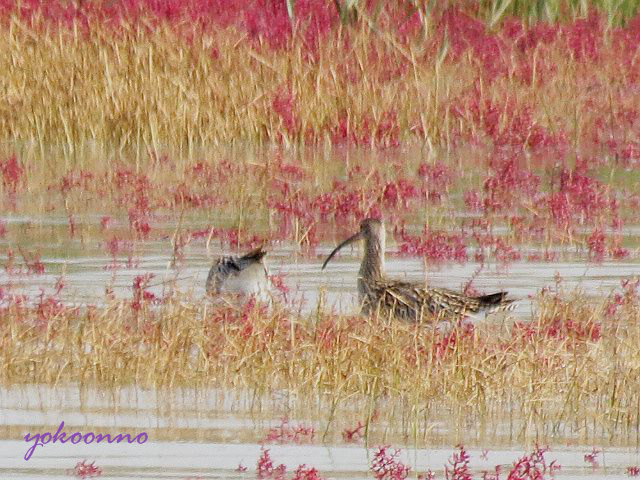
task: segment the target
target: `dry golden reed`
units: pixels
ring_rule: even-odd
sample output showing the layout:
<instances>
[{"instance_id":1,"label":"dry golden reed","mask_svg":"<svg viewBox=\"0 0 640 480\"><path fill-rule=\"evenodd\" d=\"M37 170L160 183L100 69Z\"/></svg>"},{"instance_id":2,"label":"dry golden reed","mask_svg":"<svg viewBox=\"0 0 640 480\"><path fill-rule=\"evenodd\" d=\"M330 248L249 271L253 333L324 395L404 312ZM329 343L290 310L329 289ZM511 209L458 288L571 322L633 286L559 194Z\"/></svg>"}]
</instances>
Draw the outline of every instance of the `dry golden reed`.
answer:
<instances>
[{"instance_id":1,"label":"dry golden reed","mask_svg":"<svg viewBox=\"0 0 640 480\"><path fill-rule=\"evenodd\" d=\"M148 303L114 302L104 307L75 310L69 307L55 308L45 302L33 311L18 303L0 311L0 382L5 385L32 383L52 385L72 384L112 388L135 385L141 388L193 388L203 391L213 388L251 392L260 397L286 391L295 412L330 404L332 412L357 404L362 413L378 411L384 416L398 414L426 436L430 417L452 412L462 428L467 421L491 423L511 419L511 435L523 439L542 439L566 435L618 443L635 442L639 418L638 392L640 387L640 304L632 294L595 302L582 296L562 297L545 293L536 299L532 322L479 324L473 332L464 327L440 333L430 325L415 325L379 319L324 314L296 315L277 305L270 311L251 305L241 308L192 303L176 297L157 307Z\"/></svg>"},{"instance_id":2,"label":"dry golden reed","mask_svg":"<svg viewBox=\"0 0 640 480\"><path fill-rule=\"evenodd\" d=\"M478 57L485 45L461 50L433 29L430 35L402 40L397 34L364 21L350 27L336 27L313 49L295 35L287 48L273 48L234 27L192 33L187 40L180 30L162 23L150 29L132 23L115 32L95 22L84 28L51 28L45 20L40 27L28 26L14 16L2 29L3 41L0 46L0 69L4 72L0 102L0 139L11 142L34 142L42 147L61 145L69 151L86 142L100 142L118 148L132 146L160 150L168 145L184 150L200 145L257 142L324 144L341 141L369 145L390 145L407 142L449 145L462 134L477 138L487 135L481 124L487 119L475 118L466 100L479 96L498 105L531 105L532 124L556 133L563 132L574 145L587 140L581 136L594 122L594 111L635 101L637 95L625 87L628 75L620 67L619 45L607 41L607 35L598 29L599 57L586 61L568 48L565 37L522 54L507 49L493 52L491 57ZM498 112L498 125L508 125L510 112ZM497 62L501 72L491 71ZM498 48L491 42L485 50Z\"/></svg>"}]
</instances>

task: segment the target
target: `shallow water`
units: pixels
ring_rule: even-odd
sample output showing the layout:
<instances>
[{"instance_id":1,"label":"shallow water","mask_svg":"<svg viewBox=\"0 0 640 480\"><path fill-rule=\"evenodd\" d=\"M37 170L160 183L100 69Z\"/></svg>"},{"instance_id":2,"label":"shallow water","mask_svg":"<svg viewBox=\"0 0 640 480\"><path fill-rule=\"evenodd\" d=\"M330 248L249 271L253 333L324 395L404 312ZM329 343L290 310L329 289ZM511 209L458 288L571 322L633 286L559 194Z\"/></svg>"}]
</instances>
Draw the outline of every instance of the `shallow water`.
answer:
<instances>
[{"instance_id":1,"label":"shallow water","mask_svg":"<svg viewBox=\"0 0 640 480\"><path fill-rule=\"evenodd\" d=\"M214 242L207 248L204 241L194 241L185 248L183 258L173 265L171 239L141 242L131 247L131 254L121 254L114 258L105 253L104 238L69 239L65 219L56 217L5 217L5 221L16 229L38 227L37 235L20 235L19 247L25 252L38 251L45 268L45 274L19 273L7 277L6 271L0 271L0 283L12 285L13 293L24 293L34 300L42 292L52 292L57 279L63 277L65 287L60 293L60 299L70 304L103 304L107 288L118 298L131 298L134 277L144 274L154 274L149 290L159 296L174 288L197 299L205 297L204 285L210 264L219 255L237 253L222 249ZM476 276L480 264L471 261L463 264L449 262L429 266L426 280L430 285L460 289L475 275L473 286L481 292L507 290L512 296L521 299L516 310L518 316L530 315L531 303L528 299L544 288L557 288L557 278L561 278L561 288L566 292L578 291L593 296L605 296L620 288L621 280L640 275L640 258L599 263L587 262L571 252L559 252L564 260L551 262L518 261L505 265L487 263ZM322 271L322 261L334 246L325 244L316 249L315 256L301 255L293 245L280 244L272 248L267 260L271 274L283 275L285 284L290 290L286 300L304 311L314 310L322 293L326 307L342 313L353 312L357 306L356 278L360 252L357 247L345 249ZM398 257L392 244L387 249L386 269L389 276L418 282L425 282L425 266L423 259ZM0 261L7 262L7 250L16 248L15 238L0 239ZM99 223L100 216L95 215L82 219L87 223ZM526 253L544 253L532 247ZM15 251L17 264L23 261ZM190 225L195 229L202 225ZM50 233L44 236L43 229Z\"/></svg>"},{"instance_id":2,"label":"shallow water","mask_svg":"<svg viewBox=\"0 0 640 480\"><path fill-rule=\"evenodd\" d=\"M110 392L72 388L55 388L27 386L0 390L0 478L32 479L43 478L69 478L68 473L80 459L87 459L104 469L107 478L160 478L164 479L209 478L254 478L264 439L269 428L279 424L280 420L271 414L244 410L250 397L211 392L177 391L160 393L129 389ZM369 471L377 443L367 446L363 444L325 443L317 435L310 444L266 444L275 465L285 464L290 473L301 464L317 468L323 476L331 478L371 478ZM640 463L640 454L633 448L606 448L597 458L599 465L596 469L583 459L592 447L578 446L571 439L563 443L559 442L546 455L547 463L555 460L562 468L555 473L556 479L627 479L626 468ZM23 458L31 444L21 439L28 433L55 432L61 421L65 421L64 432L110 431L114 434L145 431L149 439L141 445L136 443L50 444L36 448L29 462ZM443 479L444 467L456 448L437 445L427 449L403 448L399 458L417 473L430 469ZM499 463L507 473L511 464L527 452L518 448L493 447L488 444L470 449L472 469L479 475L483 470L492 471ZM321 432L323 424L315 420L301 419ZM244 474L235 471L240 464L248 468Z\"/></svg>"},{"instance_id":3,"label":"shallow water","mask_svg":"<svg viewBox=\"0 0 640 480\"><path fill-rule=\"evenodd\" d=\"M264 405L256 409L249 399L218 392L120 390L116 392L84 390L63 386L54 388L27 386L0 389L0 478L69 478L69 472L79 460L95 461L109 478L254 478L263 438L288 413L283 396L260 400ZM102 305L107 288L120 299L132 298L134 277L143 274L154 274L149 290L159 296L174 288L198 301L204 298L204 285L209 266L218 255L232 253L215 242L208 246L202 238L186 245L183 256L174 266L171 239L177 225L176 218L153 226L165 234L143 242L133 242L114 258L107 253L104 241L114 236L128 238L128 219L116 219L107 232L100 232L101 212L74 216L78 224L85 227L79 235L70 237L67 217L58 215L2 215L8 231L0 240L0 262L7 262L9 249L14 251L18 269L23 264L19 250L40 253L45 274L13 273L0 270L0 287L10 285L11 293L28 295L33 303L41 293L54 293L56 281L62 276L65 286L58 296L64 303L80 305ZM443 479L445 465L455 449L454 421L446 416L431 419L427 442L432 448L411 448L411 441L401 435L395 425L381 426L377 443L348 445L340 440L340 429L353 426L361 417L360 406L354 404L349 423L337 426L332 438L324 444L319 433L312 444L290 445L269 445L274 463L286 465L290 474L302 462L319 469L322 475L331 478L371 478L370 467L375 445L388 442L403 448L402 459L418 474L430 469ZM591 296L605 296L620 288L620 281L640 274L640 260L636 254L623 261L587 262L583 251L556 249L558 262L517 261L508 265L488 264L475 276L473 286L484 293L502 289L521 299L514 315L527 318L533 306L529 298L544 288L561 288L566 292L579 291ZM341 238L319 246L313 255L302 254L295 245L281 243L273 246L267 261L272 274L281 274L290 291L285 300L294 308L313 312L321 297L325 308L347 313L356 310L356 273L359 267L359 249L346 249L323 271L319 270L324 258ZM563 465L554 478L565 479L628 478L626 468L640 463L635 439L626 439L632 447L622 448L605 447L605 454L598 457L600 467L594 468L583 459L592 446L576 438L557 437L548 458ZM480 266L475 262L429 265L427 276L422 258L398 258L393 242L387 248L387 271L390 276L458 290L474 276ZM491 432L480 438L475 424L466 426L461 439L471 447L472 465L477 475L501 463L505 469L526 451L512 441L506 420L482 427ZM144 445L133 444L49 445L38 448L29 462L23 458L29 445L22 439L27 433L54 432L62 420L68 432L145 430L150 437ZM307 418L291 418L324 431L327 417L317 413ZM637 247L638 225L627 225L622 232L624 238L636 238L630 248ZM205 229L211 222L184 222L184 230ZM537 246L520 247L524 255L546 253ZM244 474L234 471L240 463L249 469ZM487 460L482 458L482 449L488 449Z\"/></svg>"},{"instance_id":4,"label":"shallow water","mask_svg":"<svg viewBox=\"0 0 640 480\"><path fill-rule=\"evenodd\" d=\"M19 458L25 449L25 443L17 441L0 441L1 478L24 479L36 479L40 478L59 479L69 478L69 466L73 466L78 458L90 458L108 473L108 478L121 479L142 478L149 479L240 478L256 478L255 463L261 454L261 446L256 444L161 442L148 442L143 445L105 446L96 447L80 445L70 449L65 446L51 445L27 462ZM372 478L370 467L373 450L358 446L269 446L270 455L276 465L285 464L290 475L301 464L314 467L326 478L338 478L361 479ZM556 460L562 468L553 475L557 479L628 479L627 467L638 464L639 454L617 449L606 450L601 466L594 468L584 462L583 456L588 451L572 449L556 450L546 455L550 461ZM438 478L444 478L444 466L453 453L453 449L406 449L399 457L403 463L412 467L412 472L422 473L431 469ZM487 460L481 459L481 450L469 450L472 457L470 466L479 479L483 471L493 472L496 464L504 465L504 471L509 471L509 466L526 452L519 450L492 450L487 453ZM239 465L246 466L248 471L241 473L236 471Z\"/></svg>"},{"instance_id":5,"label":"shallow water","mask_svg":"<svg viewBox=\"0 0 640 480\"><path fill-rule=\"evenodd\" d=\"M170 246L168 242L146 242L139 247L132 266L127 266L128 257L116 258L117 268L113 267L114 259L104 254L101 246L87 245L70 256L70 250L63 247L51 248L38 242L21 244L25 250L43 249L41 260L45 267L45 274L17 274L7 278L4 272L0 273L1 283L10 282L14 293L27 294L32 301L36 301L41 292L51 293L58 278L63 277L65 286L59 295L60 300L71 305L104 304L106 289L110 290L116 298L132 298L134 277L144 274L154 274L148 290L161 297L171 290L181 291L196 301L205 298L204 286L209 267L217 255L236 253L213 246L208 250L202 245L195 244L187 247L184 259L177 268L171 266ZM561 279L560 287L566 292L578 291L591 296L606 296L620 288L621 280L640 275L640 260L593 263L570 259L551 263L519 261L506 265L488 264L476 275L479 265L473 262L460 263L446 263L430 267L426 279L429 285L460 289L475 275L473 286L482 293L505 290L519 301L513 315L525 318L531 315L533 306L529 298L544 288L557 289L557 278ZM356 277L359 266L359 249L348 249L332 261L323 272L320 268L323 260L333 247L328 245L319 247L315 258L296 254L295 248L280 244L271 251L267 261L270 273L284 276L284 284L290 289L285 300L297 311L309 312L315 310L322 295L325 308L342 313L357 311ZM421 258L397 258L392 251L387 254L386 268L389 275L396 278L419 282L425 282L425 266Z\"/></svg>"}]
</instances>

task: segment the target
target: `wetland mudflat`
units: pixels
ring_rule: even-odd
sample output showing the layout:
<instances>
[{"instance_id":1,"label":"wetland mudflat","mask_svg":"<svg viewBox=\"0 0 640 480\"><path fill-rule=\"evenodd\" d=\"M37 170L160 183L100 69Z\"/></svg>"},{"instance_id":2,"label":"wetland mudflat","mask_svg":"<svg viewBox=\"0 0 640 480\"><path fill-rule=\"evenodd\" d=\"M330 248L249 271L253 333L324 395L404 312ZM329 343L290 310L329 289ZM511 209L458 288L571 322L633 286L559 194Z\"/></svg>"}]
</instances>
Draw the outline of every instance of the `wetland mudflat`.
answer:
<instances>
[{"instance_id":1,"label":"wetland mudflat","mask_svg":"<svg viewBox=\"0 0 640 480\"><path fill-rule=\"evenodd\" d=\"M301 438L300 442L268 440L269 434L283 425L283 420L274 416L274 407L283 411L281 396L258 400L262 407L256 408L256 399L245 393L188 391L151 392L132 388L109 392L105 390L24 386L2 391L0 398L0 417L4 439L0 440L2 465L0 471L5 479L69 478L69 468L78 457L95 459L97 465L109 472L109 478L147 478L170 479L199 478L252 478L266 447L276 465L284 464L291 473L301 464L312 466L327 478L369 479L377 448L358 440L352 443L321 441L320 436L325 429L326 419L309 412L310 417L290 421L290 425L305 425L315 430L315 436ZM558 438L555 446L545 454L547 463L562 466L554 471L554 479L629 479L628 467L639 464L640 454L632 447L609 447L593 455L593 449L581 446L578 438ZM142 445L122 443L85 445L81 443L72 449L59 443L39 447L27 463L22 457L29 445L17 437L21 431L44 431L63 417L66 431L85 431L90 427L103 432L146 431L151 439ZM395 460L418 473L432 472L441 477L457 449L443 447L443 443L456 441L445 415L430 419L435 444L428 448L402 448ZM495 465L501 465L504 471L530 452L509 446L509 427L505 424L492 426L481 441L483 448L469 448L471 471L495 473ZM466 435L477 435L476 428L468 424ZM373 428L394 431L393 425L380 425ZM384 444L403 436L391 433ZM246 472L237 471L239 466L248 467ZM357 417L357 407L349 415ZM585 459L591 453L591 461Z\"/></svg>"},{"instance_id":2,"label":"wetland mudflat","mask_svg":"<svg viewBox=\"0 0 640 480\"><path fill-rule=\"evenodd\" d=\"M312 480L323 478L535 480L640 477L640 112L640 2L488 1L479 2L274 0L92 1L43 0L0 5L0 311L0 478L242 478ZM324 257L364 219L384 217L387 227L389 276L477 295L503 289L521 300L513 314L479 321L414 324L358 313L355 298L360 251L346 249L321 273ZM217 255L246 252L263 244L267 249L275 300L269 304L204 298L206 272ZM104 443L102 436L127 432L146 442ZM48 439L62 421L75 440L62 444ZM26 435L43 440L26 462Z\"/></svg>"}]
</instances>

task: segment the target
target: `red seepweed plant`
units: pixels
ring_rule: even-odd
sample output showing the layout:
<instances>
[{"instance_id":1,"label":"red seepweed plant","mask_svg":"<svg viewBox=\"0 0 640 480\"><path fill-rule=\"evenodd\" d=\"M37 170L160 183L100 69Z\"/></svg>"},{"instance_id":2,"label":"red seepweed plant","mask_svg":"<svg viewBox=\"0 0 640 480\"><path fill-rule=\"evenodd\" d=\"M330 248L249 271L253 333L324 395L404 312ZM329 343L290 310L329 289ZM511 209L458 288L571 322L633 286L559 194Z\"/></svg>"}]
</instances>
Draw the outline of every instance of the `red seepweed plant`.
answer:
<instances>
[{"instance_id":1,"label":"red seepweed plant","mask_svg":"<svg viewBox=\"0 0 640 480\"><path fill-rule=\"evenodd\" d=\"M584 461L589 464L595 469L600 467L600 465L598 459L599 456L602 452L602 450L597 449L593 447L591 452L588 453L584 455Z\"/></svg>"},{"instance_id":2,"label":"red seepweed plant","mask_svg":"<svg viewBox=\"0 0 640 480\"><path fill-rule=\"evenodd\" d=\"M536 445L535 449L529 454L522 457L516 462L507 476L507 480L543 480L552 477L554 472L561 468L554 459L548 464L544 454L548 452L548 447L540 447Z\"/></svg>"},{"instance_id":3,"label":"red seepweed plant","mask_svg":"<svg viewBox=\"0 0 640 480\"><path fill-rule=\"evenodd\" d=\"M536 446L532 452L523 456L515 462L509 471L505 474L503 465L495 465L493 472L482 471L479 478L483 480L551 480L556 472L560 467L555 460L549 463L545 458L545 454L549 449ZM372 462L372 470L376 479L406 479L410 472L410 468L402 463L398 458L401 451L397 449L393 450L388 446L376 448ZM448 480L472 480L476 477L470 465L471 456L464 446L460 445L457 452L453 453L444 467L444 477ZM438 477L433 471L429 470L424 474L419 474L418 478L422 480L433 480Z\"/></svg>"},{"instance_id":4,"label":"red seepweed plant","mask_svg":"<svg viewBox=\"0 0 640 480\"><path fill-rule=\"evenodd\" d=\"M95 478L102 476L103 472L102 468L95 465L95 462L89 463L85 460L77 463L73 470L69 471L68 474L80 479Z\"/></svg>"},{"instance_id":5,"label":"red seepweed plant","mask_svg":"<svg viewBox=\"0 0 640 480\"><path fill-rule=\"evenodd\" d=\"M260 451L262 452L257 464L257 478L264 480L287 480L287 467L283 464L281 464L276 466L270 456L269 450L264 448ZM290 480L324 480L317 469L303 464L297 467Z\"/></svg>"},{"instance_id":6,"label":"red seepweed plant","mask_svg":"<svg viewBox=\"0 0 640 480\"><path fill-rule=\"evenodd\" d=\"M360 441L364 438L364 434L366 425L359 421L358 421L357 425L352 428L345 428L342 433L342 437L345 442L350 443L356 443Z\"/></svg>"},{"instance_id":7,"label":"red seepweed plant","mask_svg":"<svg viewBox=\"0 0 640 480\"><path fill-rule=\"evenodd\" d=\"M396 449L391 450L391 446L388 445L376 447L371 465L371 469L376 479L381 480L405 480L409 475L411 468L399 460L399 456L402 450Z\"/></svg>"},{"instance_id":8,"label":"red seepweed plant","mask_svg":"<svg viewBox=\"0 0 640 480\"><path fill-rule=\"evenodd\" d=\"M257 479L284 480L286 472L286 466L282 464L275 466L268 450L263 448L261 456L258 461L257 466Z\"/></svg>"},{"instance_id":9,"label":"red seepweed plant","mask_svg":"<svg viewBox=\"0 0 640 480\"><path fill-rule=\"evenodd\" d=\"M454 453L449 460L449 465L445 465L445 478L448 480L473 480L473 475L469 465L470 457L464 446L460 445L458 453Z\"/></svg>"},{"instance_id":10,"label":"red seepweed plant","mask_svg":"<svg viewBox=\"0 0 640 480\"><path fill-rule=\"evenodd\" d=\"M15 154L0 160L0 172L2 175L2 183L4 188L10 193L16 194L22 186L25 180L25 167Z\"/></svg>"},{"instance_id":11,"label":"red seepweed plant","mask_svg":"<svg viewBox=\"0 0 640 480\"><path fill-rule=\"evenodd\" d=\"M298 444L302 443L313 442L315 435L315 428L313 427L302 424L291 424L287 418L282 418L279 425L274 427L269 430L264 441L267 443L282 443L280 444L293 443Z\"/></svg>"}]
</instances>

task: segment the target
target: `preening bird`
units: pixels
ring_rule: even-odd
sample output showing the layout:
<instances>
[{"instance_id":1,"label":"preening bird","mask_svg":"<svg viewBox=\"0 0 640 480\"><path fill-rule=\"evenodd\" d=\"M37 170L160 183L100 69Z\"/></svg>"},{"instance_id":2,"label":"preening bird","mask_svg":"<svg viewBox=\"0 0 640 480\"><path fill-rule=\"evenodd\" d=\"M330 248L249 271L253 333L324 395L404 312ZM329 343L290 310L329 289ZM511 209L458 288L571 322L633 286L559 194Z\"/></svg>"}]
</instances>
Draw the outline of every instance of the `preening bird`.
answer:
<instances>
[{"instance_id":1,"label":"preening bird","mask_svg":"<svg viewBox=\"0 0 640 480\"><path fill-rule=\"evenodd\" d=\"M206 282L206 291L208 295L227 295L247 297L252 296L261 301L270 301L268 271L264 262L267 251L260 247L242 256L222 256L215 261L209 272Z\"/></svg>"}]
</instances>

